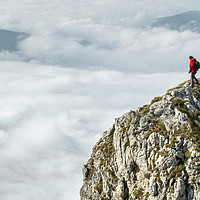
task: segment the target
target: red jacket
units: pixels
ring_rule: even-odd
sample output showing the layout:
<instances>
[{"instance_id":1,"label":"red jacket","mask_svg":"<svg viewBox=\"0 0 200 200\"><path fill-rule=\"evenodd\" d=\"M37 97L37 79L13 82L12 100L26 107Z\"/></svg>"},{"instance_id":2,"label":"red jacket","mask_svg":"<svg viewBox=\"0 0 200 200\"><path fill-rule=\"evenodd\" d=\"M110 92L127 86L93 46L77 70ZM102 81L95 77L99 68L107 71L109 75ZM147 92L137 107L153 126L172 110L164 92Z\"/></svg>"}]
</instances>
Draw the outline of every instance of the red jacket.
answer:
<instances>
[{"instance_id":1,"label":"red jacket","mask_svg":"<svg viewBox=\"0 0 200 200\"><path fill-rule=\"evenodd\" d=\"M193 66L195 65L196 59L194 58L190 61L189 68L189 73L196 73L197 72L196 68L195 70Z\"/></svg>"}]
</instances>

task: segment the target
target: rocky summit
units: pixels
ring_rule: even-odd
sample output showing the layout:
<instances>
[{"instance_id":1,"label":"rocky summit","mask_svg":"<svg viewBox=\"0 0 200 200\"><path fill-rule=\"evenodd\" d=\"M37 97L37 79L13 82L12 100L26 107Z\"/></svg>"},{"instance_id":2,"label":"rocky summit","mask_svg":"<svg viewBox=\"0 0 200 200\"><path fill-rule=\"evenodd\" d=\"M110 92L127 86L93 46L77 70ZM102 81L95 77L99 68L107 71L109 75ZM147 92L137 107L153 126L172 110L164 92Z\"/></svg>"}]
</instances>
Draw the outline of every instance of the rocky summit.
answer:
<instances>
[{"instance_id":1,"label":"rocky summit","mask_svg":"<svg viewBox=\"0 0 200 200\"><path fill-rule=\"evenodd\" d=\"M92 154L90 158L83 168L83 185L80 192L81 200L182 200L200 200L200 86L193 88L190 87L189 82L185 82L175 88L168 90L164 96L154 98L150 104L139 108L135 111L131 111L116 119L112 127L107 131L105 131L102 137L93 148Z\"/></svg>"}]
</instances>

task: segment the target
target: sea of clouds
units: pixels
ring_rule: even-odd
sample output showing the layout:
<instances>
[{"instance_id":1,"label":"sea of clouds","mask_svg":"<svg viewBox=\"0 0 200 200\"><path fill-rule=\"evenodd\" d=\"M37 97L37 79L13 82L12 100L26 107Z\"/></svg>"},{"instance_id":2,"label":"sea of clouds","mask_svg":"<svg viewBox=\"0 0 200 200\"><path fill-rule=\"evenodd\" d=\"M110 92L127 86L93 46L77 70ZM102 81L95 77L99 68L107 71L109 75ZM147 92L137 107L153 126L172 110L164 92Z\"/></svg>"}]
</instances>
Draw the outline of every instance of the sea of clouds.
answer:
<instances>
[{"instance_id":1,"label":"sea of clouds","mask_svg":"<svg viewBox=\"0 0 200 200\"><path fill-rule=\"evenodd\" d=\"M199 56L200 35L189 31L180 32L172 31L162 28L151 28L150 24L159 17L168 16L190 10L197 10L198 1L176 1L146 0L134 1L126 0L96 1L86 0L82 1L62 0L29 0L7 1L0 1L0 28L10 30L29 33L30 37L18 44L19 52L0 52L0 59L0 199L7 200L44 200L79 200L79 192L82 182L81 167L87 162L93 146L102 135L103 131L111 127L115 118L131 110L148 103L156 96L163 95L168 89L189 78L188 71L188 55Z\"/></svg>"}]
</instances>

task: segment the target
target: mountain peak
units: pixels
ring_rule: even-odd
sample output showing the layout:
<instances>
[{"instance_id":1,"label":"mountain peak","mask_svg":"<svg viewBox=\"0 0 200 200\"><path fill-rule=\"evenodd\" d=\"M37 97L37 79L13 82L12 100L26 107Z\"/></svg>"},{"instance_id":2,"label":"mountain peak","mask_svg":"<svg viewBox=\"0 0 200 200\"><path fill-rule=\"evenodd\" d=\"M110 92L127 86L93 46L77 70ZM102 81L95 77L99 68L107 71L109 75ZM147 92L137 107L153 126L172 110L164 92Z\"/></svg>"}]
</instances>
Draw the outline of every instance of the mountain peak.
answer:
<instances>
[{"instance_id":1,"label":"mountain peak","mask_svg":"<svg viewBox=\"0 0 200 200\"><path fill-rule=\"evenodd\" d=\"M18 47L17 48L18 43L24 39L25 39L30 36L29 35L29 34L22 32L16 32L8 30L0 29L0 51L11 51L9 52L17 51Z\"/></svg>"},{"instance_id":2,"label":"mountain peak","mask_svg":"<svg viewBox=\"0 0 200 200\"><path fill-rule=\"evenodd\" d=\"M156 22L152 24L152 27L164 27L173 30L179 31L181 32L187 30L191 30L189 31L200 33L200 28L199 30L200 22L200 11L187 11L189 12L185 12L175 15L166 17L158 18Z\"/></svg>"},{"instance_id":3,"label":"mountain peak","mask_svg":"<svg viewBox=\"0 0 200 200\"><path fill-rule=\"evenodd\" d=\"M84 182L80 192L82 200L95 200L100 199L127 200L136 199L161 200L178 199L182 200L186 199L191 200L195 200L200 199L200 179L199 175L200 171L200 140L199 136L200 130L200 86L193 88L190 87L189 82L185 82L175 88L168 90L166 94L161 97L154 98L149 105L141 107L134 111L130 111L122 116L116 119L114 124L109 130L104 132L103 136L94 147L92 154L86 165L84 165L83 170Z\"/></svg>"}]
</instances>

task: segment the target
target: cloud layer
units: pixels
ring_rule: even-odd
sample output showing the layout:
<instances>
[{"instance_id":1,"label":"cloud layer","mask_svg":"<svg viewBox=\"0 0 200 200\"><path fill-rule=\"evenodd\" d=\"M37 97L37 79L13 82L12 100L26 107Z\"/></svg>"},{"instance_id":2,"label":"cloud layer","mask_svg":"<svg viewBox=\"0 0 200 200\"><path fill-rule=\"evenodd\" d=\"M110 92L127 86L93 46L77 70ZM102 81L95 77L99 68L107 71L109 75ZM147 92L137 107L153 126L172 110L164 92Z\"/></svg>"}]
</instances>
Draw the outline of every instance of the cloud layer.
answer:
<instances>
[{"instance_id":1,"label":"cloud layer","mask_svg":"<svg viewBox=\"0 0 200 200\"><path fill-rule=\"evenodd\" d=\"M52 65L60 65L65 67L69 66L80 69L102 68L114 70L118 70L131 71L143 73L168 72L176 72L183 71L189 55L198 56L199 51L198 47L200 43L200 36L187 30L181 33L161 28L148 29L148 27L156 18L179 13L187 10L198 9L198 5L197 1L189 2L185 1L179 2L174 2L169 0L165 3L154 0L150 2L146 0L132 2L128 0L124 1L117 0L108 2L104 0L94 2L90 0L82 1L63 0L50 2L45 0L38 2L25 3L25 0L21 0L18 2L10 1L0 4L0 24L3 28L10 29L17 31L24 31L33 35L18 45L22 56L39 63L44 63ZM168 63L167 67L161 63ZM175 64L176 68L172 65Z\"/></svg>"},{"instance_id":2,"label":"cloud layer","mask_svg":"<svg viewBox=\"0 0 200 200\"><path fill-rule=\"evenodd\" d=\"M102 132L111 126L115 117L117 117L130 110L147 103L156 95L161 95L163 91L182 81L186 78L185 74L170 74L170 83L168 80L169 74L137 75L105 70L96 71L80 70L50 66L44 66L19 62L8 62L2 61L0 71L0 125L1 129L0 134L1 141L0 146L0 198L5 200L18 199L22 200L29 199L66 199L75 200L79 198L79 191L81 184L81 168L88 158L92 147L96 143Z\"/></svg>"},{"instance_id":3,"label":"cloud layer","mask_svg":"<svg viewBox=\"0 0 200 200\"><path fill-rule=\"evenodd\" d=\"M63 24L56 32L49 36L32 36L20 44L20 48L24 55L35 60L39 60L41 62L50 64L76 67L74 68L88 69L95 65L98 68L102 68L114 70L133 71L142 73L163 72L170 72L186 71L183 67L188 60L188 55L193 54L198 56L198 44L200 44L200 38L199 34L188 31L180 33L176 31L172 31L161 28L156 28L148 30L142 29L129 29L118 27L107 27L104 25L97 25L87 21L82 22L76 21L72 23L69 19L69 23ZM167 69L162 63L168 63ZM172 65L176 63L176 68Z\"/></svg>"}]
</instances>

